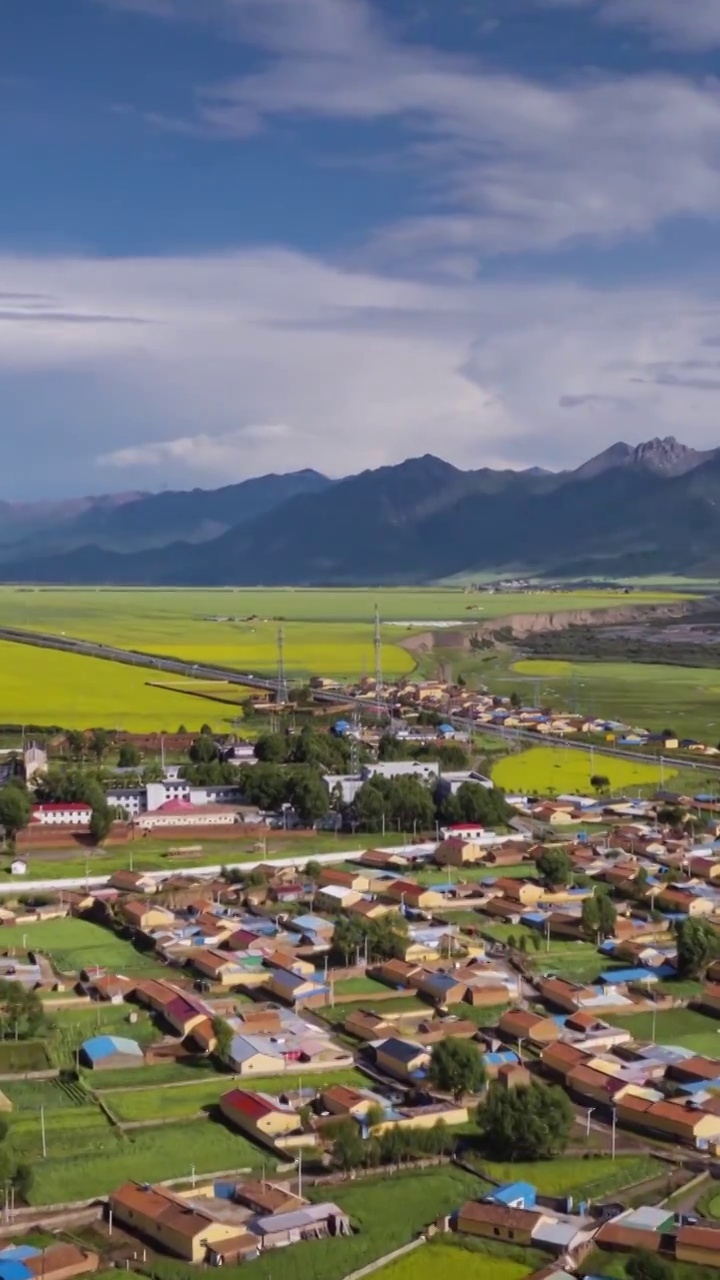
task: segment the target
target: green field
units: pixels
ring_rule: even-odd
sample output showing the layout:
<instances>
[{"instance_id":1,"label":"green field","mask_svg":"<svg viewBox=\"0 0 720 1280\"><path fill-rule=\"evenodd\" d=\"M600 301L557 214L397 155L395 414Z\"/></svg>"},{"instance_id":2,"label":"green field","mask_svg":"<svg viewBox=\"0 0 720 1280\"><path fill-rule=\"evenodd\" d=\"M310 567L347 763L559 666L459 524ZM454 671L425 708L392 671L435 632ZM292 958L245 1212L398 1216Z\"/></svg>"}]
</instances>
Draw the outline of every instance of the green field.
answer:
<instances>
[{"instance_id":1,"label":"green field","mask_svg":"<svg viewBox=\"0 0 720 1280\"><path fill-rule=\"evenodd\" d=\"M521 1280L529 1274L531 1268L511 1259L492 1257L479 1251L473 1252L448 1244L439 1243L420 1248L381 1269L376 1273L380 1280L435 1280L440 1271L449 1280Z\"/></svg>"},{"instance_id":2,"label":"green field","mask_svg":"<svg viewBox=\"0 0 720 1280\"><path fill-rule=\"evenodd\" d=\"M46 1116L48 1159L38 1159L39 1124L34 1119L34 1144L32 1150L35 1178L31 1199L33 1204L47 1204L84 1198L107 1193L128 1179L152 1182L189 1176L193 1163L197 1174L261 1167L268 1159L268 1154L223 1125L210 1120L183 1123L138 1130L124 1137L107 1124L104 1131L88 1125L88 1137L79 1125L75 1131L68 1127L66 1138L55 1128L49 1129ZM59 1113L73 1118L81 1109ZM98 1133L103 1133L102 1146L98 1140Z\"/></svg>"},{"instance_id":3,"label":"green field","mask_svg":"<svg viewBox=\"0 0 720 1280\"><path fill-rule=\"evenodd\" d=\"M371 1087L372 1082L358 1071L350 1068L344 1070L302 1073L260 1078L217 1075L204 1083L162 1088L153 1087L112 1091L102 1090L102 1098L114 1115L123 1123L139 1121L159 1121L172 1118L190 1119L202 1111L215 1105L223 1094L236 1087L244 1088L277 1096L287 1090L291 1091L300 1087L322 1089L333 1084L343 1084L361 1088ZM142 1084L143 1069L136 1071L136 1084ZM102 1089L104 1083L99 1072L97 1086ZM87 1080L94 1087L95 1080Z\"/></svg>"},{"instance_id":4,"label":"green field","mask_svg":"<svg viewBox=\"0 0 720 1280\"><path fill-rule=\"evenodd\" d=\"M720 1059L720 1021L689 1009L675 1009L656 1013L655 1018L655 1039L657 1043L677 1045L691 1050L697 1054ZM627 1028L638 1041L650 1041L653 1037L653 1012L624 1017L613 1015L612 1024Z\"/></svg>"},{"instance_id":5,"label":"green field","mask_svg":"<svg viewBox=\"0 0 720 1280\"><path fill-rule=\"evenodd\" d=\"M543 680L543 697L556 706L577 709L584 715L596 715L621 720L633 726L659 731L667 727L673 728L681 737L688 736L715 744L720 737L720 670L647 663L597 662L566 662L542 659L515 662L513 669L526 677L535 676Z\"/></svg>"},{"instance_id":6,"label":"green field","mask_svg":"<svg viewBox=\"0 0 720 1280\"><path fill-rule=\"evenodd\" d=\"M251 673L274 673L277 665L277 628L281 619L285 630L285 665L291 680L318 674L350 680L373 667L373 611L377 601L383 621L383 666L386 677L398 677L412 672L416 660L400 643L410 634L444 623L472 624L510 614L607 607L629 599L604 590L586 592L471 595L458 588L357 590L214 590L36 589L0 587L0 615L5 625L65 635L149 653L173 656L192 662L220 664ZM167 689L149 685L149 673L100 660L6 643L0 644L0 695L5 723L139 729L175 729L181 722L192 729L206 721L221 729L233 720L236 695L223 686L214 690L220 702L193 695L171 677ZM674 597L654 590L633 596L633 602L658 603ZM196 693L212 693L205 684L195 686ZM153 673L153 681L164 683L162 673Z\"/></svg>"},{"instance_id":7,"label":"green field","mask_svg":"<svg viewBox=\"0 0 720 1280\"><path fill-rule=\"evenodd\" d=\"M606 1277L610 1280L627 1280L628 1273L627 1266L633 1255L628 1253L618 1253L614 1251L596 1249L584 1260L583 1269L585 1274ZM690 1263L670 1262L670 1280L717 1280L719 1270Z\"/></svg>"},{"instance_id":8,"label":"green field","mask_svg":"<svg viewBox=\"0 0 720 1280\"><path fill-rule=\"evenodd\" d=\"M647 1156L610 1158L602 1156L590 1158L559 1158L548 1162L528 1163L500 1163L482 1162L477 1168L499 1183L529 1181L544 1195L572 1194L575 1198L596 1198L647 1179L662 1171L663 1166L659 1161Z\"/></svg>"},{"instance_id":9,"label":"green field","mask_svg":"<svg viewBox=\"0 0 720 1280\"><path fill-rule=\"evenodd\" d=\"M496 785L511 793L548 795L553 794L592 794L589 777L599 773L609 779L612 791L618 791L660 785L661 775L667 781L675 775L675 768L666 765L662 774L659 766L604 755L595 750L591 759L590 753L569 748L542 746L507 756L492 766L492 778Z\"/></svg>"},{"instance_id":10,"label":"green field","mask_svg":"<svg viewBox=\"0 0 720 1280\"><path fill-rule=\"evenodd\" d=\"M167 975L168 970L150 955L136 950L129 941L119 937L111 931L89 921L72 917L67 917L25 925L4 926L0 931L0 951L38 950L47 953L61 972L73 975L90 964L104 966L129 976L162 972Z\"/></svg>"}]
</instances>

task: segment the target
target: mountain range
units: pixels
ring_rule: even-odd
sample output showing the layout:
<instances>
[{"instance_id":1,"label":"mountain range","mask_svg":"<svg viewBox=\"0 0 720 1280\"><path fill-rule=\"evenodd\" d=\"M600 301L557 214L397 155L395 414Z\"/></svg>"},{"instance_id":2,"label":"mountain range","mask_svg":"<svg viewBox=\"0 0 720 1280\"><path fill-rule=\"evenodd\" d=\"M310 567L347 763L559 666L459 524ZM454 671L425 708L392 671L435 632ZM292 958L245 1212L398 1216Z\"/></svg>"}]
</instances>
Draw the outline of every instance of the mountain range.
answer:
<instances>
[{"instance_id":1,"label":"mountain range","mask_svg":"<svg viewBox=\"0 0 720 1280\"><path fill-rule=\"evenodd\" d=\"M0 580L76 584L200 585L315 585L420 583L487 570L553 576L621 576L665 573L716 576L720 573L720 450L696 451L670 437L632 446L619 442L572 471L459 469L430 454L334 481L313 470L259 477L219 489L113 495L54 504L0 504Z\"/></svg>"}]
</instances>

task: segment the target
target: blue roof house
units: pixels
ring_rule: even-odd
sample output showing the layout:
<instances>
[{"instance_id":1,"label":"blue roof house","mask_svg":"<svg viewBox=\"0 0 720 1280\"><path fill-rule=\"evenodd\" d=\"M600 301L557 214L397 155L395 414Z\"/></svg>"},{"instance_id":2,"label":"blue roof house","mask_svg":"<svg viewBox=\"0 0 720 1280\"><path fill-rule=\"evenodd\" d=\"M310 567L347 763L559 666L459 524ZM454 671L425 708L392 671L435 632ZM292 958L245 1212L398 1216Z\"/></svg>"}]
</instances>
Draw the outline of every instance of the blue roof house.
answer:
<instances>
[{"instance_id":1,"label":"blue roof house","mask_svg":"<svg viewBox=\"0 0 720 1280\"><path fill-rule=\"evenodd\" d=\"M510 1208L531 1209L535 1207L537 1191L534 1185L523 1181L518 1181L499 1186L494 1191L482 1198L487 1202L505 1206Z\"/></svg>"},{"instance_id":2,"label":"blue roof house","mask_svg":"<svg viewBox=\"0 0 720 1280\"><path fill-rule=\"evenodd\" d=\"M112 1069L128 1066L142 1066L144 1062L143 1051L136 1041L123 1037L104 1035L86 1040L81 1046L80 1052L86 1065L94 1069Z\"/></svg>"}]
</instances>

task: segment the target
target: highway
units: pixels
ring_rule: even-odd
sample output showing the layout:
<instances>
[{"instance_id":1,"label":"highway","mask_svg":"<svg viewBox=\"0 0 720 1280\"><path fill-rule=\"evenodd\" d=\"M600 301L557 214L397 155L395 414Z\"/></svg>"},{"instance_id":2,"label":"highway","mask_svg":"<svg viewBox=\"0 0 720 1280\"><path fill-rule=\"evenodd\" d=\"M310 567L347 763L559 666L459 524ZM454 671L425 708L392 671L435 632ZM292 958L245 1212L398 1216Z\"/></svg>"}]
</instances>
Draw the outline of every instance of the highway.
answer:
<instances>
[{"instance_id":1,"label":"highway","mask_svg":"<svg viewBox=\"0 0 720 1280\"><path fill-rule=\"evenodd\" d=\"M171 656L149 654L71 637L16 628L0 627L0 640L69 652L188 677L207 677L242 686L274 691L278 685L275 680L227 667L183 661ZM615 746L570 739L543 737L532 731L478 723L465 717L450 715L447 720L462 731L496 734L509 740L534 745L553 746L559 750L571 750L584 752L592 757L597 754L673 768L677 766L720 777L720 764L710 764L706 760L675 756L670 758L643 751L634 751ZM319 693L314 696L319 701L337 702L337 695ZM367 711L378 709L365 699L358 700ZM352 696L344 694L342 700L353 701Z\"/></svg>"}]
</instances>

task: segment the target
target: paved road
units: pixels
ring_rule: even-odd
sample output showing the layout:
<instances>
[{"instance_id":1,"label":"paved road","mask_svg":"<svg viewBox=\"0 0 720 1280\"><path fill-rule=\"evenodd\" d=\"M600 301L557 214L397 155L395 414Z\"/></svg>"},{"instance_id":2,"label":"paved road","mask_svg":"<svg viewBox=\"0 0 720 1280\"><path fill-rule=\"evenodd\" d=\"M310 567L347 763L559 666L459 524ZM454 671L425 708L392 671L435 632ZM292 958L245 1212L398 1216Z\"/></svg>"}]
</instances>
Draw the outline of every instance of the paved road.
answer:
<instances>
[{"instance_id":1,"label":"paved road","mask_svg":"<svg viewBox=\"0 0 720 1280\"><path fill-rule=\"evenodd\" d=\"M304 867L309 860L323 864L344 861L360 855L366 849L366 845L356 849L339 851L323 854L314 854L310 851L296 856L281 858L260 858L255 861L225 862L212 866L184 867L144 873L158 881L176 874L210 878L219 874L224 867L250 871L259 865L271 865L278 868L289 867ZM99 887L108 884L112 873L104 875L91 875L66 879L58 878L28 881L19 876L11 881L0 883L0 895L68 889ZM432 852L436 846L434 842L413 845L388 847L389 852Z\"/></svg>"}]
</instances>

